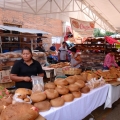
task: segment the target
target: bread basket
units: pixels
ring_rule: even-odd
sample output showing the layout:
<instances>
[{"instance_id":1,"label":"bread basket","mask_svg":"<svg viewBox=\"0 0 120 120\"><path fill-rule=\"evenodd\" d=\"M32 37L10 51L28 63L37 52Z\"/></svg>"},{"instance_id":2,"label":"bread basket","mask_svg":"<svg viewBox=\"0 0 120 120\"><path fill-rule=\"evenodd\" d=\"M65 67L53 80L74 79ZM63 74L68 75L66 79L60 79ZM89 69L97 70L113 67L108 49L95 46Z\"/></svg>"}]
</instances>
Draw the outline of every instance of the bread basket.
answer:
<instances>
[{"instance_id":1,"label":"bread basket","mask_svg":"<svg viewBox=\"0 0 120 120\"><path fill-rule=\"evenodd\" d=\"M82 70L77 68L74 68L66 67L64 68L63 69L63 73L67 75L79 75L80 74Z\"/></svg>"}]
</instances>

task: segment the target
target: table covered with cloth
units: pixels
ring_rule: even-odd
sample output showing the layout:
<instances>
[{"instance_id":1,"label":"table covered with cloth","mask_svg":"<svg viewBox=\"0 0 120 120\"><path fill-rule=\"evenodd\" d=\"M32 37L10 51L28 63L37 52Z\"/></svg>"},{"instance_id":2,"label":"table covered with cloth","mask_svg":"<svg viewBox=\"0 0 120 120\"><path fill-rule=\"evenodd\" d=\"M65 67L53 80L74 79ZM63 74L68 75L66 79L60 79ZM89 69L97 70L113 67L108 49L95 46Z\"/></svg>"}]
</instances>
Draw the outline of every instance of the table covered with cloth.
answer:
<instances>
[{"instance_id":1,"label":"table covered with cloth","mask_svg":"<svg viewBox=\"0 0 120 120\"><path fill-rule=\"evenodd\" d=\"M40 114L48 120L81 120L91 113L94 110L98 107L102 105L104 103L105 103L108 91L109 85L107 84L103 86L92 90L89 93L85 94L81 94L83 95L79 98L75 98L74 101L70 102L67 102L63 105L65 106L59 107L50 107L52 108L48 111L44 112L40 112Z\"/></svg>"},{"instance_id":2,"label":"table covered with cloth","mask_svg":"<svg viewBox=\"0 0 120 120\"><path fill-rule=\"evenodd\" d=\"M108 93L105 104L104 108L112 108L112 104L120 98L120 85L116 86L114 86L110 84L107 85L109 85L109 89Z\"/></svg>"}]
</instances>

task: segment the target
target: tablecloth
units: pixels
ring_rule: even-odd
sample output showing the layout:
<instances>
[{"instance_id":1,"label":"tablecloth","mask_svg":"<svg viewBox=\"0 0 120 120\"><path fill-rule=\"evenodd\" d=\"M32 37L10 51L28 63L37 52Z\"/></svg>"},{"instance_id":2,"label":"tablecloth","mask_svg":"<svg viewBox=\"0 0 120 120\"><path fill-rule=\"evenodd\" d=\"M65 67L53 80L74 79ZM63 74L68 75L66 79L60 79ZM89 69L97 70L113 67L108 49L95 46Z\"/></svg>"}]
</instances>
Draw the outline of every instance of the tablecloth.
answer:
<instances>
[{"instance_id":1,"label":"tablecloth","mask_svg":"<svg viewBox=\"0 0 120 120\"><path fill-rule=\"evenodd\" d=\"M104 108L112 108L112 104L120 98L120 85L116 86L110 85L109 83L109 89L107 97Z\"/></svg>"},{"instance_id":2,"label":"tablecloth","mask_svg":"<svg viewBox=\"0 0 120 120\"><path fill-rule=\"evenodd\" d=\"M90 91L90 92L86 94L81 94L83 95L79 98L75 98L74 101L65 103L65 105L61 107L56 108L54 107L50 107L52 108L48 111L44 112L40 112L40 114L48 120L81 120L91 113L94 110L98 107L102 105L104 103L105 103L108 91L109 85L108 86L107 84L103 86Z\"/></svg>"}]
</instances>

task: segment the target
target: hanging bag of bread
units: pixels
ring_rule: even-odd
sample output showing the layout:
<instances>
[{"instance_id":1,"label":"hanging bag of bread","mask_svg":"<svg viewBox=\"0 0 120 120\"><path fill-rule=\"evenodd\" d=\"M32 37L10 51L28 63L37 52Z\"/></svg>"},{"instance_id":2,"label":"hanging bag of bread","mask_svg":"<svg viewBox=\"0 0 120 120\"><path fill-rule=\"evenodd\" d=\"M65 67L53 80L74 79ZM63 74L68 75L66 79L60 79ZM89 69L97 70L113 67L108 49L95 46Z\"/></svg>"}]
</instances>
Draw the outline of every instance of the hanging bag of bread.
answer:
<instances>
[{"instance_id":1,"label":"hanging bag of bread","mask_svg":"<svg viewBox=\"0 0 120 120\"><path fill-rule=\"evenodd\" d=\"M32 87L32 92L38 92L36 91L43 92L44 90L44 86L43 77L35 76L31 76L32 80L33 88Z\"/></svg>"}]
</instances>

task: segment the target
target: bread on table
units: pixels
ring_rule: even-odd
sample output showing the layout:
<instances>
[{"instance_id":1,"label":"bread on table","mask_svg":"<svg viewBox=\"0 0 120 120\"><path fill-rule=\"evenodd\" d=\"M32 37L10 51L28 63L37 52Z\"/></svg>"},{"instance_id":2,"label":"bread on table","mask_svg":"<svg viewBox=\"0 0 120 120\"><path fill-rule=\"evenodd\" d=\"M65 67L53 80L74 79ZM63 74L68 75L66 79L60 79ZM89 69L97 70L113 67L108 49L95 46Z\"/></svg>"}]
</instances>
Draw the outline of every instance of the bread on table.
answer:
<instances>
[{"instance_id":1,"label":"bread on table","mask_svg":"<svg viewBox=\"0 0 120 120\"><path fill-rule=\"evenodd\" d=\"M14 103L16 104L12 104L6 107L2 112L0 118L0 120L34 120L39 116L39 112L37 111L37 107L36 109L33 105L25 103Z\"/></svg>"}]
</instances>

